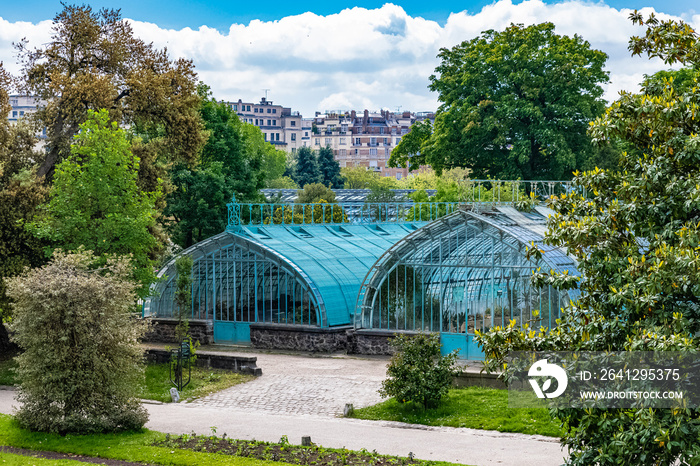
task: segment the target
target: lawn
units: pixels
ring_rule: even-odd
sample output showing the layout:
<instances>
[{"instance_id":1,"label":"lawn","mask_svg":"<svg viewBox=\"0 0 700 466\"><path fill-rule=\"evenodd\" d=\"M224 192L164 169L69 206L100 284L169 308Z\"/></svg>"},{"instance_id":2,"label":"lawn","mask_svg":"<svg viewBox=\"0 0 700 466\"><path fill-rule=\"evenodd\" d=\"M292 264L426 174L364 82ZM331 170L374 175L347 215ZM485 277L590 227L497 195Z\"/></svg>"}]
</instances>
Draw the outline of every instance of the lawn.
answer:
<instances>
[{"instance_id":1,"label":"lawn","mask_svg":"<svg viewBox=\"0 0 700 466\"><path fill-rule=\"evenodd\" d=\"M181 399L195 398L204 396L229 387L252 380L253 376L240 374L226 370L195 367L192 370L192 379L190 383L181 394ZM173 386L169 381L168 364L148 364L145 371L145 383L138 396L144 399L166 402L172 401L168 390ZM16 385L18 381L14 373L16 365L14 359L0 360L0 385Z\"/></svg>"},{"instance_id":2,"label":"lawn","mask_svg":"<svg viewBox=\"0 0 700 466\"><path fill-rule=\"evenodd\" d=\"M546 408L508 408L507 390L477 387L467 388L451 389L446 399L444 399L438 408L425 410L411 403L401 404L392 399L372 406L355 410L353 416L360 419L398 421L408 423L435 426L447 426L541 435L559 437L562 431L556 422L551 419Z\"/></svg>"},{"instance_id":3,"label":"lawn","mask_svg":"<svg viewBox=\"0 0 700 466\"><path fill-rule=\"evenodd\" d=\"M205 396L232 386L252 380L255 376L242 374L220 369L212 369L197 367L193 367L191 383L181 392L181 399L195 398ZM148 364L145 371L145 385L138 396L144 399L167 402L172 400L168 391L173 387L169 380L168 364Z\"/></svg>"},{"instance_id":4,"label":"lawn","mask_svg":"<svg viewBox=\"0 0 700 466\"><path fill-rule=\"evenodd\" d=\"M379 455L364 450L357 452L341 449L326 449L318 446L304 447L288 444L284 435L277 444L251 441L227 440L215 437L187 435L176 437L144 429L138 432L129 432L113 434L75 435L62 436L54 434L34 433L20 428L12 417L0 414L0 445L33 450L49 451L153 464L177 466L202 465L221 466L288 466L292 464L311 466L344 466L352 464L367 466L458 466L452 463L426 461ZM225 454L194 450L206 450L217 444L223 444L227 442L234 446ZM27 457L15 463L15 455L0 452L0 465L4 459L11 465L27 465ZM31 463L40 466L72 466L74 462L45 462L32 458ZM289 463L242 456L255 454L288 458ZM352 462L358 457L364 458L363 462Z\"/></svg>"},{"instance_id":5,"label":"lawn","mask_svg":"<svg viewBox=\"0 0 700 466\"><path fill-rule=\"evenodd\" d=\"M74 466L85 465L86 463L77 461L61 459L63 460L53 460L26 456L0 452L0 465L5 466L26 466L29 464L33 466Z\"/></svg>"}]
</instances>

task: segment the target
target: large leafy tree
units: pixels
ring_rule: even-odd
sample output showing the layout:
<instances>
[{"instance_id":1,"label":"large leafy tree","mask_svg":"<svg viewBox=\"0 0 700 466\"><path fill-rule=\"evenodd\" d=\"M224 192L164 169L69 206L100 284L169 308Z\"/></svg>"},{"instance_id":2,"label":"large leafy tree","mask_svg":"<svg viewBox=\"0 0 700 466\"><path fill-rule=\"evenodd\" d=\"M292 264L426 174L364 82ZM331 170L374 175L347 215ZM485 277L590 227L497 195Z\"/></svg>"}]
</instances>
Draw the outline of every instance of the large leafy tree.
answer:
<instances>
[{"instance_id":1,"label":"large leafy tree","mask_svg":"<svg viewBox=\"0 0 700 466\"><path fill-rule=\"evenodd\" d=\"M648 25L645 36L631 38L630 49L635 56L643 54L687 67L679 84L671 79L675 73L665 73L646 79L639 94L625 93L592 126L591 134L596 143L620 142L637 150L622 154L619 170L596 170L580 173L573 179L574 189L569 195L552 198L552 206L558 213L550 222L549 244L563 247L577 259L582 280L556 273L535 275L539 284L550 283L561 288L578 287L582 297L564 310L558 330L535 335L514 328L498 329L481 337L491 368L501 367L506 350L675 351L697 352L700 323L700 266L698 259L700 232L700 36L684 22L660 21L652 15L646 20L636 12L632 16L634 23ZM570 465L696 464L700 453L700 411L690 406L673 409L558 410L553 412L569 428L562 440L571 450Z\"/></svg>"},{"instance_id":2,"label":"large leafy tree","mask_svg":"<svg viewBox=\"0 0 700 466\"><path fill-rule=\"evenodd\" d=\"M142 160L139 183L144 192L154 192L158 183L158 178L164 175L163 166L172 160L195 161L205 140L197 110L199 99L196 93L196 76L192 62L184 59L170 60L166 51L157 49L135 37L129 23L122 19L119 10L104 9L94 12L90 6L64 5L63 10L54 18L51 41L38 48L30 49L24 41L16 44L19 58L23 66L22 91L42 98L47 104L36 113L39 123L47 129L47 153L39 164L38 175L50 180L57 164L70 155L72 138L87 118L89 110L108 109L110 119L129 126L138 136L132 148Z\"/></svg>"},{"instance_id":3,"label":"large leafy tree","mask_svg":"<svg viewBox=\"0 0 700 466\"><path fill-rule=\"evenodd\" d=\"M43 249L45 244L25 229L23 223L32 219L36 212L36 207L45 201L47 190L36 178L31 170L31 164L40 156L34 149L36 138L34 128L22 121L12 126L6 118L1 118L0 123L0 323L10 317L10 304L5 292L5 279L21 273L26 266L37 267L46 261ZM0 61L0 115L7 115L11 108L9 104L9 94L13 84L13 80ZM4 331L0 324L0 335Z\"/></svg>"},{"instance_id":4,"label":"large leafy tree","mask_svg":"<svg viewBox=\"0 0 700 466\"><path fill-rule=\"evenodd\" d=\"M586 134L588 123L604 111L603 90L600 85L609 79L603 67L608 55L593 48L578 35L571 37L556 34L552 22L529 26L513 24L500 32L489 29L473 40L463 42L451 49L441 48L436 74L430 77L430 89L437 92L440 104L432 131L426 124L418 127L418 132L396 148L390 162L395 165L409 164L413 167L429 163L439 174L444 168L465 167L471 170L472 176L505 179L567 179L575 169L584 167L592 152L589 138Z\"/></svg>"},{"instance_id":5,"label":"large leafy tree","mask_svg":"<svg viewBox=\"0 0 700 466\"><path fill-rule=\"evenodd\" d=\"M164 215L167 227L175 243L185 248L224 230L227 223L227 204L235 194L237 201L261 201L259 190L264 187L267 176L280 176L284 171L285 155L268 143L259 128L242 122L227 104L215 100L206 86L201 86L199 91L202 98L200 113L209 137L202 151L201 164L194 168L181 164L175 166L171 172L171 178L174 190L168 194Z\"/></svg>"},{"instance_id":6,"label":"large leafy tree","mask_svg":"<svg viewBox=\"0 0 700 466\"><path fill-rule=\"evenodd\" d=\"M87 119L80 127L81 131L76 135L71 155L57 166L49 201L43 208L43 213L29 227L38 237L48 239L56 246L69 251L74 251L82 247L100 256L107 254L132 255L132 279L139 283L139 295L145 296L154 278L154 261L159 245L156 239L151 233L156 214L155 199L159 193L143 193L137 186L139 159L131 153L125 132L118 128L117 122L111 122L107 110L97 112L89 111Z\"/></svg>"}]
</instances>

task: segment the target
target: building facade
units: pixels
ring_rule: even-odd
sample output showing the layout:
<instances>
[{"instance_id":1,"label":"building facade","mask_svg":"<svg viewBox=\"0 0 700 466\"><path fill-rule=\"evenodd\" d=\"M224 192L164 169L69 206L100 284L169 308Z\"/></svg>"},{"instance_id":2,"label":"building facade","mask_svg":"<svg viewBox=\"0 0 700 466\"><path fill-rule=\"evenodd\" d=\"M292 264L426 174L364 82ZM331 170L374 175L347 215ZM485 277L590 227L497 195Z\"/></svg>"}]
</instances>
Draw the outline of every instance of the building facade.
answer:
<instances>
[{"instance_id":1,"label":"building facade","mask_svg":"<svg viewBox=\"0 0 700 466\"><path fill-rule=\"evenodd\" d=\"M366 110L360 115L356 111L344 112L317 113L313 118L304 118L297 112L262 98L258 104L241 101L228 103L242 121L259 127L265 136L266 140L280 149L293 154L301 147L309 147L315 150L325 147L330 147L341 167L363 167L378 172L383 176L389 176L399 179L408 176L408 168L387 168L387 163L393 150L414 123L429 119L434 122L434 113L424 112L415 113L411 112L394 113L384 110L377 113Z\"/></svg>"}]
</instances>

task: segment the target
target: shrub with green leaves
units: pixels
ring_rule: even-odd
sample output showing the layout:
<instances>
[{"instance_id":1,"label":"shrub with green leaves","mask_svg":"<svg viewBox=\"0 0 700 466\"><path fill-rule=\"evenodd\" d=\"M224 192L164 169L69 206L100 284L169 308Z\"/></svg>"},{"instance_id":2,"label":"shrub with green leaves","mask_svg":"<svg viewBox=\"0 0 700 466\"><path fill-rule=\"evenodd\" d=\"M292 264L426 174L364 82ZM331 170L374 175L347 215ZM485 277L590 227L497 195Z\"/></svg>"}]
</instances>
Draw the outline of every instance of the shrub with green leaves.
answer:
<instances>
[{"instance_id":1,"label":"shrub with green leaves","mask_svg":"<svg viewBox=\"0 0 700 466\"><path fill-rule=\"evenodd\" d=\"M129 259L108 255L100 261L90 252L82 250L69 254L58 250L48 264L8 280L8 295L14 300L13 339L24 350L18 358L18 400L22 405L16 416L21 426L33 430L60 433L88 433L138 429L145 424L148 415L136 396L142 379L142 351L138 343L145 327L130 313L137 298L135 291L137 285L129 279L131 272Z\"/></svg>"},{"instance_id":2,"label":"shrub with green leaves","mask_svg":"<svg viewBox=\"0 0 700 466\"><path fill-rule=\"evenodd\" d=\"M396 349L396 353L392 357L387 369L387 379L382 382L382 387L379 391L382 396L392 397L401 403L412 402L420 404L425 408L435 407L447 393L457 373L455 362L457 355L456 350L446 355L441 355L441 347L438 333L421 333L416 335L397 335L391 342L392 347Z\"/></svg>"},{"instance_id":3,"label":"shrub with green leaves","mask_svg":"<svg viewBox=\"0 0 700 466\"><path fill-rule=\"evenodd\" d=\"M535 273L535 286L551 285L561 289L578 288L582 295L563 310L556 329L496 328L476 338L485 350L487 368L502 370L508 350L605 351L679 351L697 354L700 330L700 153L700 36L686 24L671 20L661 21L652 15L645 20L637 11L630 18L637 24L647 26L646 35L630 39L630 51L689 67L684 72L668 72L646 77L639 94L623 93L604 115L592 123L590 133L595 142L618 144L635 149L621 156L619 170L596 169L575 174L572 193L551 198L550 206L558 213L550 219L546 244L564 248L577 260L581 278L553 271ZM568 465L642 465L697 464L700 457L700 410L682 404L676 409L551 409L551 413L562 422L566 431L561 441L569 450ZM533 248L530 253L537 257L541 252Z\"/></svg>"}]
</instances>

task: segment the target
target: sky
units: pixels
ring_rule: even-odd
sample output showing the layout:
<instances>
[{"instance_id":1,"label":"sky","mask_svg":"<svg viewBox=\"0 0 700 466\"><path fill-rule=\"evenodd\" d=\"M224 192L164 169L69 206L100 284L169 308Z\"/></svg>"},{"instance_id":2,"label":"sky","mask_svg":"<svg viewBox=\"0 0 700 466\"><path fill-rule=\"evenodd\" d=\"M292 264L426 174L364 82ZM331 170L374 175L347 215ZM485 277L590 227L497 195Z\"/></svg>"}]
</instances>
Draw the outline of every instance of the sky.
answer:
<instances>
[{"instance_id":1,"label":"sky","mask_svg":"<svg viewBox=\"0 0 700 466\"><path fill-rule=\"evenodd\" d=\"M654 12L664 18L681 19L700 29L700 11L696 1L612 0L605 2L522 0L480 0L408 1L389 3L356 0L287 2L269 1L179 0L161 1L112 0L88 2L94 7L120 8L123 17L130 20L136 35L158 47L167 47L171 58L183 57L192 59L201 80L210 86L216 99L255 102L267 94L267 99L310 117L317 111L355 110L434 111L438 107L437 95L428 90L429 78L438 64L437 55L441 47L452 47L488 29L502 30L511 23L534 24L547 21L555 23L557 34L578 35L609 55L606 68L610 73L610 83L604 85L606 100L614 101L620 90L636 91L643 76L667 67L661 62L630 56L626 46L630 36L644 34L644 28L633 26L627 17L635 7L646 14ZM0 7L0 59L11 72L20 73L12 43L26 36L30 46L38 47L50 40L51 20L61 9L60 1L27 0L20 2L4 2Z\"/></svg>"}]
</instances>

